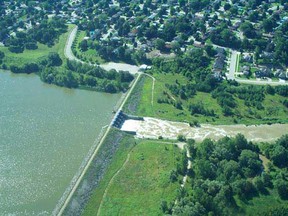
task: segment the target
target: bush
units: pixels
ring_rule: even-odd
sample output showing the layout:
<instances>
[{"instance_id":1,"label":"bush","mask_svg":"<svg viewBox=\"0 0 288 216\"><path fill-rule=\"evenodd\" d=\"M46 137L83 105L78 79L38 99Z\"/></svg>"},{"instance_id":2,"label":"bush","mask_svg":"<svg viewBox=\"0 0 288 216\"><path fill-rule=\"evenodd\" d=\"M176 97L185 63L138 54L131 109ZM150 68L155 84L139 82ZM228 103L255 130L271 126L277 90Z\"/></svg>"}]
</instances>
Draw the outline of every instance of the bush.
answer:
<instances>
[{"instance_id":1,"label":"bush","mask_svg":"<svg viewBox=\"0 0 288 216\"><path fill-rule=\"evenodd\" d=\"M177 136L177 140L181 142L185 142L186 141L186 137L184 135L180 134Z\"/></svg>"}]
</instances>

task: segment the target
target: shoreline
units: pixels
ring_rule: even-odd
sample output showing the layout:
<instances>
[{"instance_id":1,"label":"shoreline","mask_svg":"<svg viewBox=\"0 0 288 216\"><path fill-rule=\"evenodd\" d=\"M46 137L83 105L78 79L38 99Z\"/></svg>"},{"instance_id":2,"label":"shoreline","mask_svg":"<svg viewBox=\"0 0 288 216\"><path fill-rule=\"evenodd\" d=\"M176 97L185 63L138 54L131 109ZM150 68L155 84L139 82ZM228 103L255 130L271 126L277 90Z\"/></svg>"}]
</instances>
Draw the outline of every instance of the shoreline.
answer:
<instances>
[{"instance_id":1,"label":"shoreline","mask_svg":"<svg viewBox=\"0 0 288 216\"><path fill-rule=\"evenodd\" d=\"M113 122L111 121L104 132L99 134L98 137L92 147L93 150L89 151L87 156L88 156L79 169L79 170L75 175L71 181L70 185L69 185L57 204L53 212L53 215L62 215L65 211L70 202L73 201L72 197L77 190L83 179L93 160L96 158L97 154L101 148L101 147L105 142L109 136L109 133L113 128L111 124ZM129 97L130 97L131 93L139 80L141 76L141 74L139 74L134 80L131 84L131 88L126 92L123 98L119 97L120 103L119 105L117 101L118 108L116 109L121 110ZM112 114L111 119L113 120L115 114Z\"/></svg>"}]
</instances>

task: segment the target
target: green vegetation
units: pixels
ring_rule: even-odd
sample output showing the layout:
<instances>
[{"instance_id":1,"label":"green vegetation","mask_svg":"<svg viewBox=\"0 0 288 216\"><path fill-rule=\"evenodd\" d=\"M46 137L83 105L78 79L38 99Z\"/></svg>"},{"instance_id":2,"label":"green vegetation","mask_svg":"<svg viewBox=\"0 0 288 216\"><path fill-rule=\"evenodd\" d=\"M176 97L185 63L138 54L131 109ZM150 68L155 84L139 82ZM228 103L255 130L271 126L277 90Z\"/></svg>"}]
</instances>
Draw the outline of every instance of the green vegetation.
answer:
<instances>
[{"instance_id":1,"label":"green vegetation","mask_svg":"<svg viewBox=\"0 0 288 216\"><path fill-rule=\"evenodd\" d=\"M0 51L4 52L5 56L4 60L3 58L3 63L2 68L4 67L4 63L8 69L11 65L23 66L26 63L34 63L41 60L46 57L47 57L49 53L54 52L54 53L58 53L63 61L64 61L65 57L64 56L64 48L66 44L67 38L71 29L75 26L73 25L68 25L68 31L65 33L59 36L59 40L51 47L49 47L45 44L37 43L38 48L35 50L29 50L25 49L22 53L14 53L9 51L8 47L1 47L0 45Z\"/></svg>"},{"instance_id":2,"label":"green vegetation","mask_svg":"<svg viewBox=\"0 0 288 216\"><path fill-rule=\"evenodd\" d=\"M121 167L124 163L126 159L128 154L134 146L135 146L136 142L132 137L133 136L125 136L121 141L118 150L113 157L113 159L102 179L99 184L99 185L91 194L91 196L85 205L85 207L83 211L83 215L96 215L103 196L106 189L108 185L110 180L114 175Z\"/></svg>"},{"instance_id":3,"label":"green vegetation","mask_svg":"<svg viewBox=\"0 0 288 216\"><path fill-rule=\"evenodd\" d=\"M172 202L176 194L177 189L179 189L179 185L177 182L173 183L170 182L169 178L171 170L176 169L176 164L181 157L180 149L176 146L172 145L168 145L151 141L144 141L140 143L131 151L129 160L121 172L115 178L108 190L107 196L105 197L101 211L101 215L158 215L162 212L159 208L162 199Z\"/></svg>"},{"instance_id":4,"label":"green vegetation","mask_svg":"<svg viewBox=\"0 0 288 216\"><path fill-rule=\"evenodd\" d=\"M55 84L59 86L64 86L70 88L75 88L79 87L85 89L114 93L127 90L131 81L133 80L133 76L127 72L121 71L118 73L114 70L110 70L109 72L105 72L102 68L82 64L77 62L66 60L64 56L64 48L66 44L67 38L74 25L69 25L69 31L59 37L59 41L55 45L51 47L38 43L38 48L35 50L30 50L26 49L21 53L11 53L7 47L0 47L1 56L2 68L5 69L9 69L14 73L37 73L44 82L51 84Z\"/></svg>"},{"instance_id":5,"label":"green vegetation","mask_svg":"<svg viewBox=\"0 0 288 216\"><path fill-rule=\"evenodd\" d=\"M95 48L95 46L97 46L96 41L88 40L84 39L86 35L86 32L84 31L77 31L77 34L75 39L73 43L72 49L75 56L80 59L84 61L99 64L101 64L105 62L105 60L100 57L97 52ZM94 49L91 48L93 47Z\"/></svg>"},{"instance_id":6,"label":"green vegetation","mask_svg":"<svg viewBox=\"0 0 288 216\"><path fill-rule=\"evenodd\" d=\"M144 77L145 81L142 90L141 98L136 111L131 113L141 116L148 116L177 121L187 121L191 123L196 121L201 123L220 124L233 124L237 123L250 124L255 124L279 122L287 123L287 108L284 104L287 99L287 95L272 94L266 93L269 87L261 86L252 86L246 85L225 87L224 89L219 87L219 90L215 89L212 93L196 91L194 95L186 99L182 99L181 95L175 94L167 87L174 85L181 87L190 84L189 80L184 76L180 74L164 73L154 73L153 76L155 77L154 102L153 107L151 103L152 91L152 80L148 77ZM244 91L248 91L249 88L252 92L253 98L253 102L257 103L257 95L263 97L259 103L259 107L257 109L257 104L250 104L248 96L245 96ZM224 110L222 104L228 105L230 102L235 103L232 108ZM221 93L224 92L225 94L224 98L217 96L217 92ZM224 100L225 97L230 97L233 95L229 103ZM181 104L182 110L176 107L176 101ZM276 88L278 89L283 88L284 92L287 87L271 87L272 89ZM191 105L195 106L199 109L192 109ZM135 100L129 101L127 106ZM243 92L241 93L236 93L235 90ZM230 110L233 114L229 115ZM233 90L233 94L229 93ZM224 102L220 102L223 98ZM161 104L159 102L161 98Z\"/></svg>"},{"instance_id":7,"label":"green vegetation","mask_svg":"<svg viewBox=\"0 0 288 216\"><path fill-rule=\"evenodd\" d=\"M141 76L138 81L133 91L134 92L131 92L130 96L125 104L123 108L123 111L126 113L130 113L135 114L138 109L138 108L140 105L141 104L140 101L142 97L142 90L145 80L145 76L141 75Z\"/></svg>"},{"instance_id":8,"label":"green vegetation","mask_svg":"<svg viewBox=\"0 0 288 216\"><path fill-rule=\"evenodd\" d=\"M114 93L128 90L129 84L134 78L131 74L126 71L117 71L113 69L109 71L106 71L100 67L95 66L91 66L87 64L83 64L75 61L71 61L67 60L64 69L53 67L47 67L42 70L40 76L43 81L48 83L52 83L61 86L65 86L71 88L80 87L82 88L111 93Z\"/></svg>"},{"instance_id":9,"label":"green vegetation","mask_svg":"<svg viewBox=\"0 0 288 216\"><path fill-rule=\"evenodd\" d=\"M179 192L177 204L166 209L163 209L163 213L171 214L173 208L173 215L187 215L192 212L196 215L254 215L261 212L265 215L269 215L269 212L281 211L287 213L287 209L281 209L288 205L288 174L287 170L288 156L288 135L282 137L274 143L265 143L259 144L259 147L247 141L242 135L238 135L234 138L225 137L216 142L206 139L201 143L196 144L193 140L188 140L188 144L192 162L192 169L188 172L191 179L191 185L188 184L186 189ZM259 158L260 154L264 154L272 161L267 164Z\"/></svg>"},{"instance_id":10,"label":"green vegetation","mask_svg":"<svg viewBox=\"0 0 288 216\"><path fill-rule=\"evenodd\" d=\"M132 136L118 130L112 129L109 133L99 149L91 164L85 174L79 186L73 195L72 199L65 209L64 215L81 215L84 211L84 214L96 214L98 206L100 203L105 189L111 178L117 171L122 165L126 159L127 155L130 151L138 142Z\"/></svg>"},{"instance_id":11,"label":"green vegetation","mask_svg":"<svg viewBox=\"0 0 288 216\"><path fill-rule=\"evenodd\" d=\"M151 103L152 97L152 78L145 77L142 93L136 93L141 98L136 110L131 110L131 114L135 114L139 116L148 116L177 121L188 121L191 125L195 125L194 122L217 124L233 124L237 123L248 124L257 124L284 123L288 122L287 116L288 110L286 105L288 86L278 86L240 85L235 81L227 81L223 80L211 72L211 59L206 51L199 49L191 49L187 53L177 56L173 61L157 58L153 60L153 65L152 70L148 71L156 80L153 92L153 103ZM127 106L135 103L135 100L129 100Z\"/></svg>"}]
</instances>

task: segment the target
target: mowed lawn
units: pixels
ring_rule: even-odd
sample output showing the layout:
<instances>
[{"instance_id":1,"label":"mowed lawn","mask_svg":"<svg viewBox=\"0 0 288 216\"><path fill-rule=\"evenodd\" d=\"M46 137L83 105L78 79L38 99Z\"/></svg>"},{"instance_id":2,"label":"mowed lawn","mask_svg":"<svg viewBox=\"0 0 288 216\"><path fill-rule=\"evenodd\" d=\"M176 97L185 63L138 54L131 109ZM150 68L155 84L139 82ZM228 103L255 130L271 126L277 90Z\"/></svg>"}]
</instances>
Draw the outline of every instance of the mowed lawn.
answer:
<instances>
[{"instance_id":1,"label":"mowed lawn","mask_svg":"<svg viewBox=\"0 0 288 216\"><path fill-rule=\"evenodd\" d=\"M161 215L162 213L160 207L162 199L171 202L176 196L177 190L180 186L178 182L172 184L169 180L171 170L176 169L176 164L181 156L181 151L176 145L169 145L152 141L143 141L132 149L129 160L119 174L114 179L108 188L106 197L104 197L102 207L100 210L100 215Z\"/></svg>"},{"instance_id":2,"label":"mowed lawn","mask_svg":"<svg viewBox=\"0 0 288 216\"><path fill-rule=\"evenodd\" d=\"M265 99L262 103L265 109L258 110L254 107L249 107L245 106L244 101L234 96L237 106L233 110L235 116L224 116L220 105L218 104L216 99L212 97L210 93L199 92L194 96L186 100L183 100L172 94L165 84L175 84L176 80L183 85L187 84L187 80L182 74L165 74L153 74L156 80L155 82L154 97L154 105L151 104L152 90L152 79L146 76L142 91L141 98L138 108L135 114L139 116L146 116L175 121L186 121L190 122L197 121L201 123L216 124L235 124L235 123L251 125L252 124L261 124L281 122L282 123L287 123L288 121L287 114L288 116L288 109L281 103L286 98L276 94L274 95L270 95L266 94ZM205 108L210 110L213 109L216 115L216 116L192 115L188 109L189 104L196 104L201 102ZM162 98L160 99L170 97L170 101L181 101L183 109L181 110L175 108L171 102L170 104L164 103L158 103L157 99ZM164 93L165 90L166 96Z\"/></svg>"},{"instance_id":3,"label":"mowed lawn","mask_svg":"<svg viewBox=\"0 0 288 216\"><path fill-rule=\"evenodd\" d=\"M8 47L0 47L0 51L4 52L5 54L4 63L8 66L12 64L21 65L27 63L35 62L36 61L46 56L51 52L55 52L58 53L63 60L65 59L64 53L64 49L66 44L67 38L74 25L68 25L68 31L60 36L57 42L56 42L54 46L51 47L47 47L49 46L43 44L37 43L38 47L38 49L34 50L29 50L25 49L23 53L13 53L8 50Z\"/></svg>"}]
</instances>

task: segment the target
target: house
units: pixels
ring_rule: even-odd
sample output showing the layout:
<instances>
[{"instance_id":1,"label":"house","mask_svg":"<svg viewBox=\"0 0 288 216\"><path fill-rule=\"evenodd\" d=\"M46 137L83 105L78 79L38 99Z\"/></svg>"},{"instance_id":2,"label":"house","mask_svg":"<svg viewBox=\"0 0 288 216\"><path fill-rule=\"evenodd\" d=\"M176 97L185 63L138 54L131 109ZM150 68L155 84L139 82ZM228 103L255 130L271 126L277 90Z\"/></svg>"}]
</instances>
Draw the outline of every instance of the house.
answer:
<instances>
[{"instance_id":1,"label":"house","mask_svg":"<svg viewBox=\"0 0 288 216\"><path fill-rule=\"evenodd\" d=\"M243 54L243 58L242 56L243 61L251 63L253 62L253 58L252 55L248 54Z\"/></svg>"},{"instance_id":2,"label":"house","mask_svg":"<svg viewBox=\"0 0 288 216\"><path fill-rule=\"evenodd\" d=\"M282 79L284 80L288 79L288 72L284 72L283 70L279 69L278 68L275 74L275 77L279 77L277 78Z\"/></svg>"},{"instance_id":3,"label":"house","mask_svg":"<svg viewBox=\"0 0 288 216\"><path fill-rule=\"evenodd\" d=\"M243 75L248 76L250 75L250 66L249 66L246 65L242 67L241 70L243 74Z\"/></svg>"},{"instance_id":4,"label":"house","mask_svg":"<svg viewBox=\"0 0 288 216\"><path fill-rule=\"evenodd\" d=\"M216 55L216 59L213 66L213 71L219 71L221 72L224 68L226 56L225 54L225 50L222 48L217 47L216 50L217 54Z\"/></svg>"},{"instance_id":5,"label":"house","mask_svg":"<svg viewBox=\"0 0 288 216\"><path fill-rule=\"evenodd\" d=\"M271 69L265 67L265 68L260 69L260 70L255 72L256 79L257 78L259 78L272 77L273 73L272 73Z\"/></svg>"},{"instance_id":6,"label":"house","mask_svg":"<svg viewBox=\"0 0 288 216\"><path fill-rule=\"evenodd\" d=\"M216 80L221 81L223 78L220 71L213 71L213 74L212 75Z\"/></svg>"},{"instance_id":7,"label":"house","mask_svg":"<svg viewBox=\"0 0 288 216\"><path fill-rule=\"evenodd\" d=\"M217 58L215 62L214 61L213 70L216 71L222 71L224 69L224 65L225 63L224 59L220 58Z\"/></svg>"}]
</instances>

